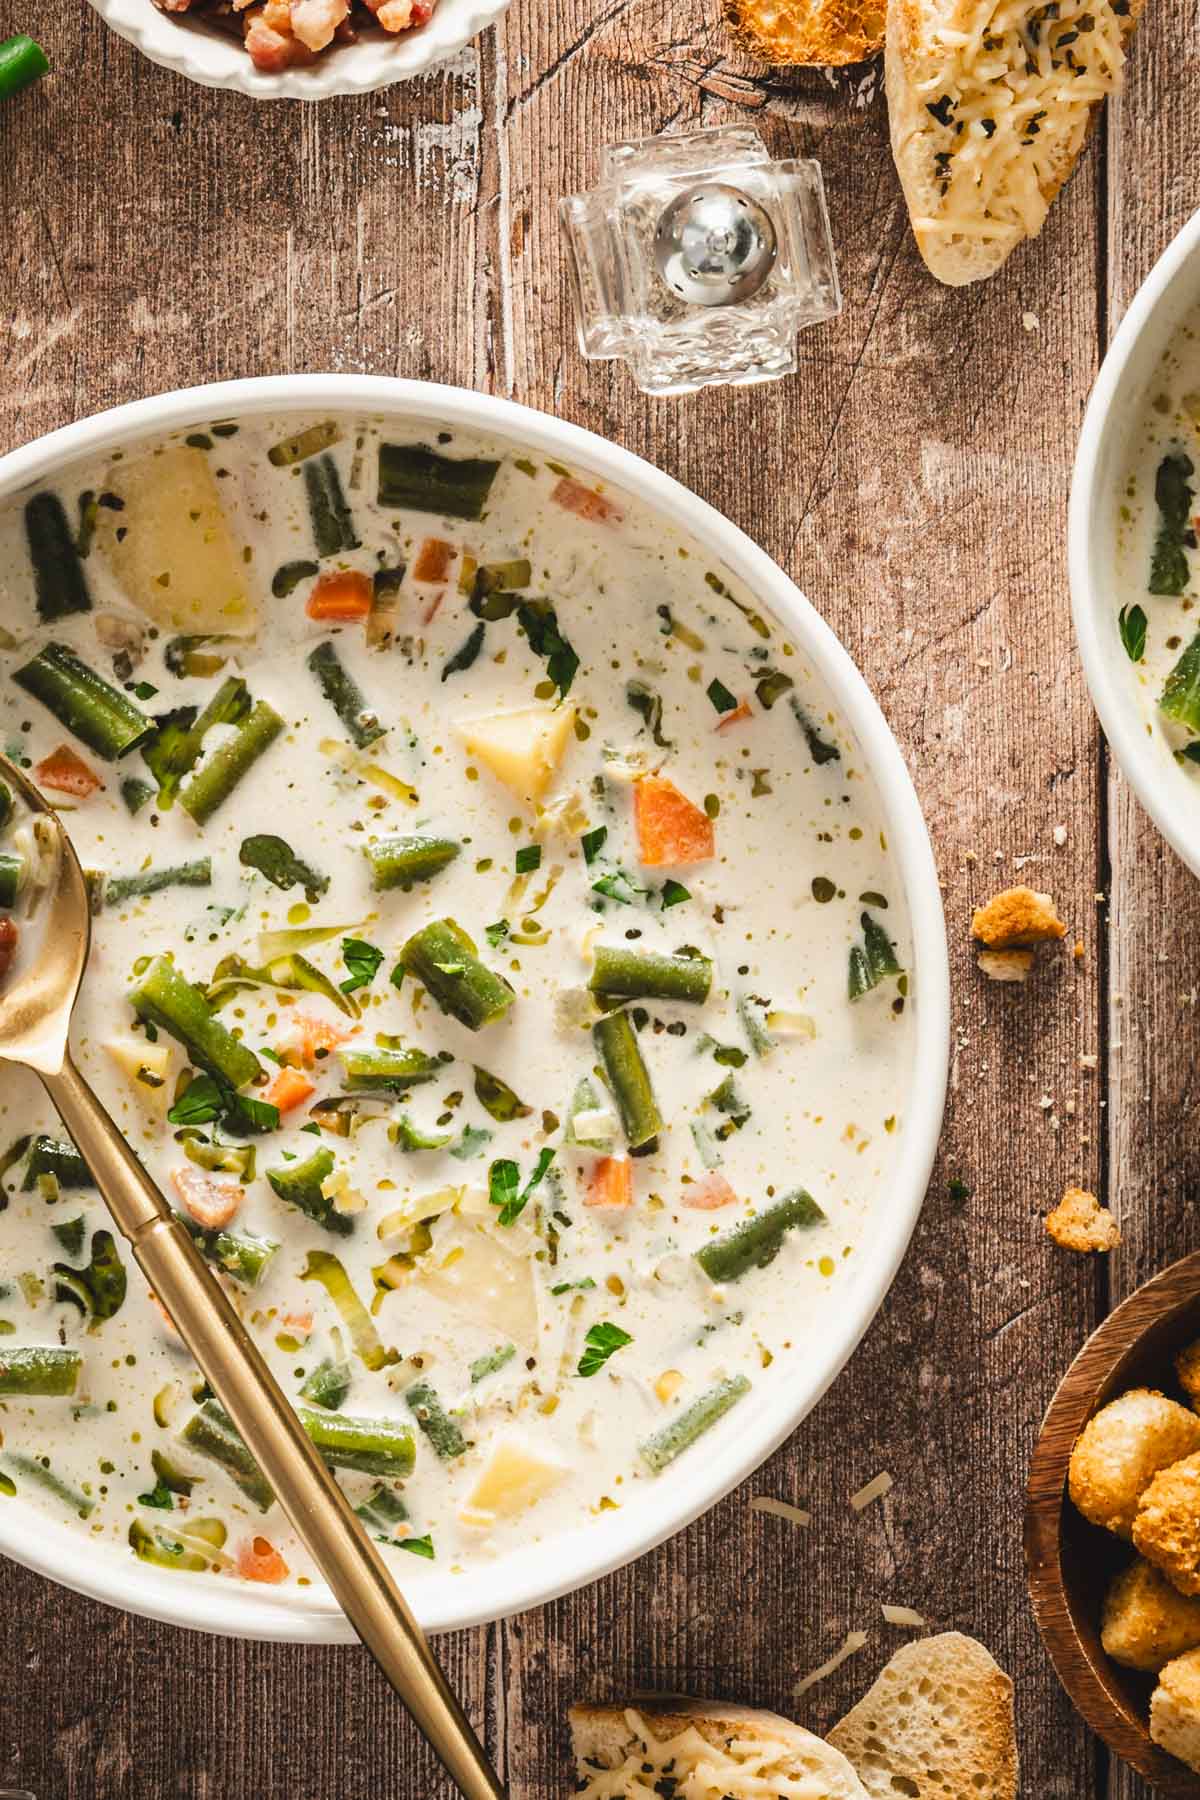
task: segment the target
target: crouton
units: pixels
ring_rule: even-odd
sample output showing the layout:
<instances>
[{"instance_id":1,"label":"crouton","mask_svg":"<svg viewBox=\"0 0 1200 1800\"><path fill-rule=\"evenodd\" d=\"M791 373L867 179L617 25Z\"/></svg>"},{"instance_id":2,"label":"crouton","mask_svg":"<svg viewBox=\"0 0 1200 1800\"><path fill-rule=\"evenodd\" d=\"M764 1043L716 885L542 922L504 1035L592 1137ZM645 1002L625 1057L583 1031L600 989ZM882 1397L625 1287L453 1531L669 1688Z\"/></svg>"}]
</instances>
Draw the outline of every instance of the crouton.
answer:
<instances>
[{"instance_id":1,"label":"crouton","mask_svg":"<svg viewBox=\"0 0 1200 1800\"><path fill-rule=\"evenodd\" d=\"M1200 1595L1200 1453L1193 1453L1161 1469L1141 1493L1132 1531L1134 1545L1183 1594Z\"/></svg>"},{"instance_id":2,"label":"crouton","mask_svg":"<svg viewBox=\"0 0 1200 1800\"><path fill-rule=\"evenodd\" d=\"M1200 1410L1200 1340L1196 1340L1177 1355L1174 1366L1178 1380L1193 1408Z\"/></svg>"},{"instance_id":3,"label":"crouton","mask_svg":"<svg viewBox=\"0 0 1200 1800\"><path fill-rule=\"evenodd\" d=\"M978 956L978 965L982 973L991 980L1004 983L1023 983L1032 971L1034 960L1034 951L1027 949L998 950L982 950Z\"/></svg>"},{"instance_id":4,"label":"crouton","mask_svg":"<svg viewBox=\"0 0 1200 1800\"><path fill-rule=\"evenodd\" d=\"M1159 1682L1151 1698L1150 1733L1155 1744L1200 1773L1200 1650L1193 1650L1168 1663L1160 1673Z\"/></svg>"},{"instance_id":5,"label":"crouton","mask_svg":"<svg viewBox=\"0 0 1200 1800\"><path fill-rule=\"evenodd\" d=\"M1112 1580L1103 1605L1101 1638L1106 1654L1125 1666L1148 1672L1158 1672L1167 1662L1200 1645L1200 1600L1179 1594L1160 1571L1140 1557Z\"/></svg>"},{"instance_id":6,"label":"crouton","mask_svg":"<svg viewBox=\"0 0 1200 1800\"><path fill-rule=\"evenodd\" d=\"M999 950L1035 945L1041 942L1060 939L1066 935L1066 925L1059 919L1052 897L1022 886L1009 889L997 895L973 913L972 934L990 949Z\"/></svg>"},{"instance_id":7,"label":"crouton","mask_svg":"<svg viewBox=\"0 0 1200 1800\"><path fill-rule=\"evenodd\" d=\"M1104 1407L1091 1419L1076 1442L1070 1458L1068 1490L1074 1505L1085 1518L1127 1540L1131 1539L1139 1500L1160 1471L1200 1450L1200 1419L1186 1408L1157 1392L1142 1388L1128 1391Z\"/></svg>"},{"instance_id":8,"label":"crouton","mask_svg":"<svg viewBox=\"0 0 1200 1800\"><path fill-rule=\"evenodd\" d=\"M1068 1187L1059 1204L1045 1219L1045 1228L1053 1240L1063 1248L1082 1253L1111 1251L1121 1240L1120 1229L1112 1213L1100 1205L1095 1195L1077 1187Z\"/></svg>"}]
</instances>

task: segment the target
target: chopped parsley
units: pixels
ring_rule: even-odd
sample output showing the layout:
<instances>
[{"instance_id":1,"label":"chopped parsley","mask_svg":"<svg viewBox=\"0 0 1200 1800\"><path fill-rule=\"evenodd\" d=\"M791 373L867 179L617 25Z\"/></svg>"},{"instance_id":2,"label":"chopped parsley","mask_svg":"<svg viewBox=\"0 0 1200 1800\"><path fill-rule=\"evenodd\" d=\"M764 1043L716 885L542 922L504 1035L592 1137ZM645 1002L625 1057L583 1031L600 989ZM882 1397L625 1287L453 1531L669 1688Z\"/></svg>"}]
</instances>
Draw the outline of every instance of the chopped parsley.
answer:
<instances>
[{"instance_id":1,"label":"chopped parsley","mask_svg":"<svg viewBox=\"0 0 1200 1800\"><path fill-rule=\"evenodd\" d=\"M1141 660L1145 650L1147 634L1147 617L1140 605L1135 605L1122 607L1118 616L1118 623L1122 644L1130 660L1136 663Z\"/></svg>"},{"instance_id":2,"label":"chopped parsley","mask_svg":"<svg viewBox=\"0 0 1200 1800\"><path fill-rule=\"evenodd\" d=\"M349 974L347 979L339 984L341 993L348 994L370 985L384 960L384 952L367 941L355 938L344 938L342 942L342 957Z\"/></svg>"},{"instance_id":3,"label":"chopped parsley","mask_svg":"<svg viewBox=\"0 0 1200 1800\"><path fill-rule=\"evenodd\" d=\"M601 1369L615 1352L633 1341L632 1336L616 1325L603 1320L590 1328L586 1335L584 1349L577 1367L578 1374L583 1377L591 1377Z\"/></svg>"}]
</instances>

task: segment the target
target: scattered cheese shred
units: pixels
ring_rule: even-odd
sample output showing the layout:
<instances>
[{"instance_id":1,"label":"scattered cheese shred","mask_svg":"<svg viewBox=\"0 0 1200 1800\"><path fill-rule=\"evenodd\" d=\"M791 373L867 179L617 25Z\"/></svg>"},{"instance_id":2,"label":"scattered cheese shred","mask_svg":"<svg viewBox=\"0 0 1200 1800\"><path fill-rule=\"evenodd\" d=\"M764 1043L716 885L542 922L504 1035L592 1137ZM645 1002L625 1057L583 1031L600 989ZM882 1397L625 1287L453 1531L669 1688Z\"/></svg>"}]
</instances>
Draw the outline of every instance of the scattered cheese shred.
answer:
<instances>
[{"instance_id":1,"label":"scattered cheese shred","mask_svg":"<svg viewBox=\"0 0 1200 1800\"><path fill-rule=\"evenodd\" d=\"M891 1625L918 1628L924 1628L927 1622L923 1615L911 1608L905 1606L882 1603L881 1608L882 1614L886 1622Z\"/></svg>"},{"instance_id":2,"label":"scattered cheese shred","mask_svg":"<svg viewBox=\"0 0 1200 1800\"><path fill-rule=\"evenodd\" d=\"M859 1512L891 1491L894 1485L893 1477L886 1471L880 1473L849 1498L849 1503L852 1509Z\"/></svg>"},{"instance_id":3,"label":"scattered cheese shred","mask_svg":"<svg viewBox=\"0 0 1200 1800\"><path fill-rule=\"evenodd\" d=\"M861 1631L851 1631L847 1635L840 1649L822 1665L796 1683L792 1690L792 1698L799 1698L811 1688L832 1674L847 1660L863 1648L868 1640L868 1633Z\"/></svg>"},{"instance_id":4,"label":"scattered cheese shred","mask_svg":"<svg viewBox=\"0 0 1200 1800\"><path fill-rule=\"evenodd\" d=\"M750 1509L762 1513L786 1519L799 1526L809 1526L812 1521L811 1513L782 1500L767 1496L756 1496L750 1502Z\"/></svg>"}]
</instances>

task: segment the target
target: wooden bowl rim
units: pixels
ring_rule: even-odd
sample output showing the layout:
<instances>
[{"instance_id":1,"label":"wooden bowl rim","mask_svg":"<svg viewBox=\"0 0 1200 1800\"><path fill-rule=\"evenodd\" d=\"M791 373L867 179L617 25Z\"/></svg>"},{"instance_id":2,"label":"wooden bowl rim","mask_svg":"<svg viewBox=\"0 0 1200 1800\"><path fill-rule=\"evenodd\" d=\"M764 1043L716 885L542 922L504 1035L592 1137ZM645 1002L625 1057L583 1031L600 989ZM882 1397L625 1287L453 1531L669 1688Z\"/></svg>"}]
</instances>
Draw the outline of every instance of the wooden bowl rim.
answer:
<instances>
[{"instance_id":1,"label":"wooden bowl rim","mask_svg":"<svg viewBox=\"0 0 1200 1800\"><path fill-rule=\"evenodd\" d=\"M1024 1548L1030 1601L1043 1644L1068 1698L1102 1740L1160 1791L1177 1800L1200 1798L1200 1776L1153 1744L1146 1719L1112 1693L1091 1650L1078 1631L1072 1594L1062 1574L1062 1528L1069 1458L1076 1439L1096 1409L1099 1394L1114 1371L1152 1327L1200 1300L1200 1254L1197 1250L1140 1286L1092 1332L1061 1380L1046 1411L1030 1463L1024 1517ZM1100 1653L1104 1669L1116 1668Z\"/></svg>"}]
</instances>

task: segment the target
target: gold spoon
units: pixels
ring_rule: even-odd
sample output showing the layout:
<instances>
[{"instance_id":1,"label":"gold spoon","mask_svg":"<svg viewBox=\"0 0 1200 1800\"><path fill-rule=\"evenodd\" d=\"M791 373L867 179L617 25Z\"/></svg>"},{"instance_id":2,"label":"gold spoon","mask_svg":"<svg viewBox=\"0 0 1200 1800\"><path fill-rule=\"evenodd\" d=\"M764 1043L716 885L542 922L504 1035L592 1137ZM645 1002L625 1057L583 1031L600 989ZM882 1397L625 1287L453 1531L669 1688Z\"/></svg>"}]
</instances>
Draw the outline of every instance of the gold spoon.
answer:
<instances>
[{"instance_id":1,"label":"gold spoon","mask_svg":"<svg viewBox=\"0 0 1200 1800\"><path fill-rule=\"evenodd\" d=\"M47 876L37 928L42 950L0 995L0 1061L25 1065L37 1073L92 1173L116 1225L148 1280L257 1462L351 1623L467 1800L505 1800L499 1780L378 1551L322 1460L210 1269L74 1063L68 1048L69 1025L90 949L90 906L81 866L62 823L20 769L0 755L0 773L31 809Z\"/></svg>"}]
</instances>

